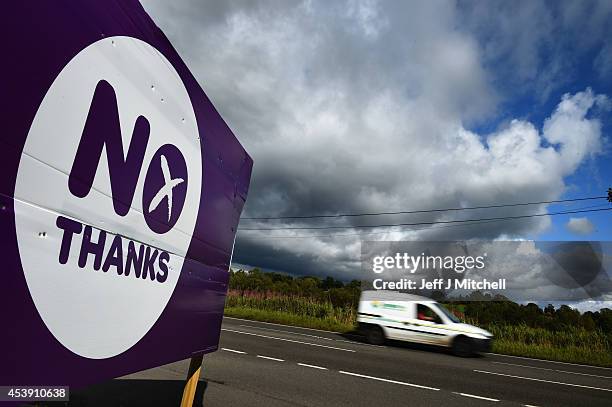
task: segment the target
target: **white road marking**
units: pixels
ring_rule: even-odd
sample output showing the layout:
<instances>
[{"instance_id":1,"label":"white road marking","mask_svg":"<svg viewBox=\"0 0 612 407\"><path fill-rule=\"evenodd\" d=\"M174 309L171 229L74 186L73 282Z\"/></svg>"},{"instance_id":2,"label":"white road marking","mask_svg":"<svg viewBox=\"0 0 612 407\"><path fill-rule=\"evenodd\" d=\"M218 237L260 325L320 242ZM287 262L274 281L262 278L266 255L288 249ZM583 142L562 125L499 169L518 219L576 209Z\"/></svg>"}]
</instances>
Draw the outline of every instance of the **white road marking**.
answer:
<instances>
[{"instance_id":1,"label":"white road marking","mask_svg":"<svg viewBox=\"0 0 612 407\"><path fill-rule=\"evenodd\" d=\"M487 354L504 357L531 360L539 362L553 363L571 365L597 369L612 370L612 368L597 366L582 364L573 363L557 361L548 360L517 356L513 355L507 355L495 353L487 353Z\"/></svg>"},{"instance_id":2,"label":"white road marking","mask_svg":"<svg viewBox=\"0 0 612 407\"><path fill-rule=\"evenodd\" d=\"M533 358L510 355L506 355L497 353L489 352L488 355L492 355L511 358L516 358L535 361L538 362L553 363L571 365L597 369L612 370L612 368L582 364L573 363ZM255 320L240 318L224 316L223 319L235 320L249 322L257 324L263 324L284 327L320 332L338 334L338 332L326 330L302 327L283 324L259 321ZM376 346L376 348L385 348L382 346ZM363 345L373 346L374 345L362 344Z\"/></svg>"},{"instance_id":3,"label":"white road marking","mask_svg":"<svg viewBox=\"0 0 612 407\"><path fill-rule=\"evenodd\" d=\"M526 365L515 364L502 362L497 362L493 361L490 363L505 365L521 367L541 370L554 371L556 372L572 374L586 376L595 377L599 378L612 379L612 377L610 376L605 376L583 373L575 372L555 369L545 368Z\"/></svg>"},{"instance_id":4,"label":"white road marking","mask_svg":"<svg viewBox=\"0 0 612 407\"><path fill-rule=\"evenodd\" d=\"M452 393L467 397L479 399L496 402L500 401L500 400L492 398L475 395L466 393L454 392Z\"/></svg>"},{"instance_id":5,"label":"white road marking","mask_svg":"<svg viewBox=\"0 0 612 407\"><path fill-rule=\"evenodd\" d=\"M522 405L525 407L538 407L538 406L526 404Z\"/></svg>"},{"instance_id":6,"label":"white road marking","mask_svg":"<svg viewBox=\"0 0 612 407\"><path fill-rule=\"evenodd\" d=\"M326 345L319 344L288 339L252 333L250 332L239 331L225 328L223 328L220 330L231 332L248 335L283 341L300 344L325 348L349 352L356 352L355 350L335 347Z\"/></svg>"},{"instance_id":7,"label":"white road marking","mask_svg":"<svg viewBox=\"0 0 612 407\"><path fill-rule=\"evenodd\" d=\"M339 373L352 376L358 377L375 380L384 382L396 384L413 387L431 390L437 391L441 390L437 388L410 383L387 379L371 376L365 375L344 371L339 371Z\"/></svg>"},{"instance_id":8,"label":"white road marking","mask_svg":"<svg viewBox=\"0 0 612 407\"><path fill-rule=\"evenodd\" d=\"M590 389L597 390L612 392L612 389L609 389L577 384L567 383L541 379L532 378L519 376L500 373L492 372L477 370L472 371L482 373L488 374L508 377L522 379L549 383L577 387Z\"/></svg>"},{"instance_id":9,"label":"white road marking","mask_svg":"<svg viewBox=\"0 0 612 407\"><path fill-rule=\"evenodd\" d=\"M253 325L244 324L240 324L239 326L262 330L270 331L289 334L302 336L309 337L331 341L341 342L364 346L369 346L377 348L382 348L385 346L366 344L367 343L362 343L355 341L339 339L331 338L315 335L307 334L286 330L277 329L260 327Z\"/></svg>"},{"instance_id":10,"label":"white road marking","mask_svg":"<svg viewBox=\"0 0 612 407\"><path fill-rule=\"evenodd\" d=\"M262 355L258 355L255 357L259 358L269 360L281 362L284 362L284 360L282 359L271 357Z\"/></svg>"},{"instance_id":11,"label":"white road marking","mask_svg":"<svg viewBox=\"0 0 612 407\"><path fill-rule=\"evenodd\" d=\"M247 354L247 353L242 351L226 348L221 348L222 350L234 353L241 354Z\"/></svg>"},{"instance_id":12,"label":"white road marking","mask_svg":"<svg viewBox=\"0 0 612 407\"><path fill-rule=\"evenodd\" d=\"M303 336L333 341L335 339L315 335L300 333L283 330L275 329L271 328L257 327L257 326L241 324L240 326L245 327L253 328L263 330L269 331L286 333Z\"/></svg>"},{"instance_id":13,"label":"white road marking","mask_svg":"<svg viewBox=\"0 0 612 407\"><path fill-rule=\"evenodd\" d=\"M325 367L324 367L313 365L301 363L296 363L300 366L312 368L316 369L325 370L329 370Z\"/></svg>"},{"instance_id":14,"label":"white road marking","mask_svg":"<svg viewBox=\"0 0 612 407\"><path fill-rule=\"evenodd\" d=\"M355 341L347 340L335 339L335 341L341 342L354 344L357 345L371 347L379 349L385 348L388 346L382 345L373 345L368 343L364 343ZM353 336L358 336L356 335L350 335Z\"/></svg>"}]
</instances>

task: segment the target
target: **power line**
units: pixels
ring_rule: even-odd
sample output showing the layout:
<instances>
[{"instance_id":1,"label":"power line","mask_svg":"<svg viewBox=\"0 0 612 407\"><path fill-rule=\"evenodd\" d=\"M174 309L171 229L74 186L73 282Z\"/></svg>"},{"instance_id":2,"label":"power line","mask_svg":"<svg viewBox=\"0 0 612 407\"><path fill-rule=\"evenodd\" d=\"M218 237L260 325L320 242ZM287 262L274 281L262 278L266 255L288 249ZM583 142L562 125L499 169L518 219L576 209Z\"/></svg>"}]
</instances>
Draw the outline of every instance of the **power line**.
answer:
<instances>
[{"instance_id":1,"label":"power line","mask_svg":"<svg viewBox=\"0 0 612 407\"><path fill-rule=\"evenodd\" d=\"M413 214L422 213L446 212L453 211L472 210L498 208L524 206L546 204L551 204L572 202L592 200L602 199L606 199L608 196L597 196L593 197L587 197L567 199L532 202L516 203L489 205L482 206L462 207L435 209L411 210L391 212L352 213L328 215L312 215L290 216L268 217L243 217L242 220L272 220L295 219L337 218L344 217L376 216L385 215Z\"/></svg>"},{"instance_id":2,"label":"power line","mask_svg":"<svg viewBox=\"0 0 612 407\"><path fill-rule=\"evenodd\" d=\"M336 234L314 235L294 235L258 236L258 239L295 239L318 238L352 237L359 236L379 235L391 233L393 231L382 231L378 232L348 233ZM459 224L455 224L435 226L428 226L416 228L412 228L408 231L432 230L457 227L463 227L508 221L517 220L515 219L501 219L503 220L480 221L468 222ZM607 207L607 205L593 205L595 206L590 206L578 208L576 209L586 209Z\"/></svg>"},{"instance_id":3,"label":"power line","mask_svg":"<svg viewBox=\"0 0 612 407\"><path fill-rule=\"evenodd\" d=\"M258 239L262 238L267 239L293 239L316 238L348 237L362 236L373 235L378 235L391 233L393 231L386 231L382 232L375 232L353 233L336 234L316 235L307 235L287 236L289 235L281 236L266 236L258 237ZM465 223L461 224L445 225L429 227L425 227L413 228L409 231L414 231L427 230L448 228L455 227L461 227L477 225L490 223L501 222L499 221L478 221L480 222Z\"/></svg>"},{"instance_id":4,"label":"power line","mask_svg":"<svg viewBox=\"0 0 612 407\"><path fill-rule=\"evenodd\" d=\"M440 221L418 222L390 224L368 225L329 226L313 226L270 228L240 228L240 230L247 231L266 231L289 230L318 230L341 229L372 228L392 227L413 226L463 223L479 221L492 221L501 220L520 219L538 217L593 212L607 211L612 210L612 206L607 208L597 209L579 210L544 213L521 215L498 217L469 219Z\"/></svg>"}]
</instances>

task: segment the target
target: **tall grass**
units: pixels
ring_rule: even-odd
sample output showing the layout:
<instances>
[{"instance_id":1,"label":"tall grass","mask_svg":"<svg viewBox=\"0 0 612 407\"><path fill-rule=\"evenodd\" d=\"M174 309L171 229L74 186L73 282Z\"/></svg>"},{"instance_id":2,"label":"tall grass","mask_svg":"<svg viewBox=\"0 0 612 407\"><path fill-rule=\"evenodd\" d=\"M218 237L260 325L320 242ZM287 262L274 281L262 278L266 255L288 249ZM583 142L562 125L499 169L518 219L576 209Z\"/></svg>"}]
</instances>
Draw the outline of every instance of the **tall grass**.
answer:
<instances>
[{"instance_id":1,"label":"tall grass","mask_svg":"<svg viewBox=\"0 0 612 407\"><path fill-rule=\"evenodd\" d=\"M612 367L612 348L611 337L598 330L588 331L582 328L572 327L559 331L553 331L542 328L534 328L523 324L517 325L496 324L482 325L476 320L467 318L466 322L489 330L495 337L493 351L497 353L546 359L559 361ZM356 325L356 311L352 306L335 307L329 301L300 296L286 295L270 292L229 290L226 302L225 315L268 322L344 332L353 330Z\"/></svg>"},{"instance_id":2,"label":"tall grass","mask_svg":"<svg viewBox=\"0 0 612 407\"><path fill-rule=\"evenodd\" d=\"M541 328L535 328L524 325L507 325L491 324L484 327L495 335L493 351L497 353L538 358L576 363L589 364L612 367L612 345L606 335L599 330L589 331L582 328L568 327L561 331L552 331Z\"/></svg>"},{"instance_id":3,"label":"tall grass","mask_svg":"<svg viewBox=\"0 0 612 407\"><path fill-rule=\"evenodd\" d=\"M226 310L229 308L243 308L282 313L312 319L312 318L322 320L332 325L345 326L351 326L355 323L356 317L356 312L354 308L349 306L341 307L334 307L331 302L313 299L313 298L289 295L284 295L271 292L246 291L230 290L227 297L226 304Z\"/></svg>"}]
</instances>

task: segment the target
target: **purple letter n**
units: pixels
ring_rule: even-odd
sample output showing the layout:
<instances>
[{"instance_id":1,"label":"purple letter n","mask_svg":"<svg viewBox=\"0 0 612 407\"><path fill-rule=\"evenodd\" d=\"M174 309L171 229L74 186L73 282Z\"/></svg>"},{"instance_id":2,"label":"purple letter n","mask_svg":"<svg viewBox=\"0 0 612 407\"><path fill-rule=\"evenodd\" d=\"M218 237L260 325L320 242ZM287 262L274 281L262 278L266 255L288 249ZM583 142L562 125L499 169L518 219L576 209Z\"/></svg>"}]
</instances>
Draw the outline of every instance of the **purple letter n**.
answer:
<instances>
[{"instance_id":1,"label":"purple letter n","mask_svg":"<svg viewBox=\"0 0 612 407\"><path fill-rule=\"evenodd\" d=\"M116 96L113 88L107 81L101 80L97 84L73 165L69 177L69 188L72 194L81 198L87 196L92 187L102 152L104 146L106 151L114 210L119 216L125 216L128 212L131 205L140 173L149 136L150 129L148 120L141 115L137 118L126 158L124 154Z\"/></svg>"}]
</instances>

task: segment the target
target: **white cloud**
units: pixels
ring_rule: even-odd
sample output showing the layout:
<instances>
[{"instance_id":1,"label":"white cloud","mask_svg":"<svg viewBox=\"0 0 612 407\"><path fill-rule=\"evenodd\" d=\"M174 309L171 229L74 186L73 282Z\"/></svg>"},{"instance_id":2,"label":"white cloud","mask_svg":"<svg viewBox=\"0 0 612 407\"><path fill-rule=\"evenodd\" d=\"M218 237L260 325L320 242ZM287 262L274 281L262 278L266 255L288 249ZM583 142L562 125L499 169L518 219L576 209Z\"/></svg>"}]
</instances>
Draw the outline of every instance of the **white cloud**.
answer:
<instances>
[{"instance_id":1,"label":"white cloud","mask_svg":"<svg viewBox=\"0 0 612 407\"><path fill-rule=\"evenodd\" d=\"M594 226L588 218L584 217L580 218L575 218L573 217L569 219L566 225L566 228L573 233L581 235L587 235L591 234L594 230Z\"/></svg>"},{"instance_id":2,"label":"white cloud","mask_svg":"<svg viewBox=\"0 0 612 407\"><path fill-rule=\"evenodd\" d=\"M570 305L573 308L578 310L583 313L588 311L595 312L600 310L604 308L612 308L612 296L608 295L605 300L591 300L579 301Z\"/></svg>"},{"instance_id":3,"label":"white cloud","mask_svg":"<svg viewBox=\"0 0 612 407\"><path fill-rule=\"evenodd\" d=\"M563 161L564 169L567 173L572 173L587 155L601 152L601 125L599 119L586 117L588 111L595 105L606 105L608 100L605 95L594 95L591 89L573 95L565 94L553 115L544 122L544 138L553 145L558 145L560 149L560 157Z\"/></svg>"}]
</instances>

